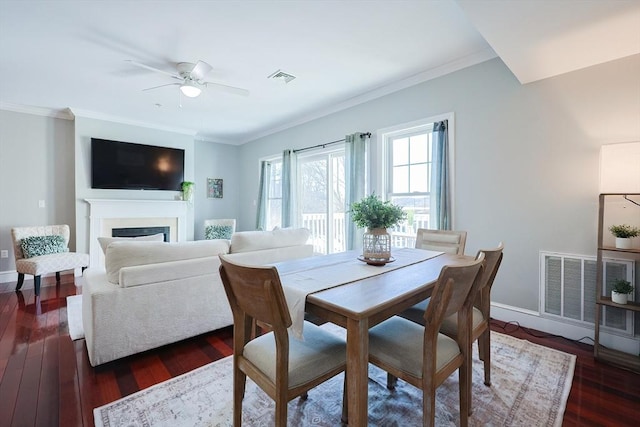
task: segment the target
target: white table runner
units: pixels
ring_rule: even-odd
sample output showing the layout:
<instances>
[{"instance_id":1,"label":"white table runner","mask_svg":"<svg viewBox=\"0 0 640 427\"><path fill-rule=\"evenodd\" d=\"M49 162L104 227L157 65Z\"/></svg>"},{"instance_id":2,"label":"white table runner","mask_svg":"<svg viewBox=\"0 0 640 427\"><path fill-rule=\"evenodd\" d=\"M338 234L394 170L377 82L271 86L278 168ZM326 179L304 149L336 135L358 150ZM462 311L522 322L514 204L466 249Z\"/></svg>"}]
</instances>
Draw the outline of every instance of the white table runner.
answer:
<instances>
[{"instance_id":1,"label":"white table runner","mask_svg":"<svg viewBox=\"0 0 640 427\"><path fill-rule=\"evenodd\" d=\"M393 251L395 262L380 266L371 266L355 258L347 260L342 259L332 260L330 255L324 256L322 261L317 266L298 271L280 274L280 278L292 321L292 326L288 329L297 339L302 339L306 298L308 294L328 289L381 274L410 265L441 255L443 252L405 248L400 248Z\"/></svg>"}]
</instances>

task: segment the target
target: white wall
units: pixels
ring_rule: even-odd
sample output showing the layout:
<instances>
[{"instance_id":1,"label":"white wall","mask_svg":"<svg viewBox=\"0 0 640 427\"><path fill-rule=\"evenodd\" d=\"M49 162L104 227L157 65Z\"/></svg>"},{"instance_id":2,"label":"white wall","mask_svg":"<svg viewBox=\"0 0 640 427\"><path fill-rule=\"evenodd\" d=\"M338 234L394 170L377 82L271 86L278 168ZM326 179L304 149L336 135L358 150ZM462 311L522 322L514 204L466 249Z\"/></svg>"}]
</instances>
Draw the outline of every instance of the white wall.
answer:
<instances>
[{"instance_id":1,"label":"white wall","mask_svg":"<svg viewBox=\"0 0 640 427\"><path fill-rule=\"evenodd\" d=\"M246 144L240 150L244 171L241 184L240 221L243 227L250 228L255 222L259 158L280 152L285 148L298 148L338 139L349 133L370 131L454 111L456 140L455 165L456 227L468 231L467 253L474 254L479 248L495 246L499 241L505 242L505 257L492 293L492 299L503 304L537 312L539 300L538 256L541 250L595 255L596 240L599 146L606 143L640 140L640 54L631 57L522 86L498 58L415 86ZM372 176L380 172L372 164Z\"/></svg>"}]
</instances>

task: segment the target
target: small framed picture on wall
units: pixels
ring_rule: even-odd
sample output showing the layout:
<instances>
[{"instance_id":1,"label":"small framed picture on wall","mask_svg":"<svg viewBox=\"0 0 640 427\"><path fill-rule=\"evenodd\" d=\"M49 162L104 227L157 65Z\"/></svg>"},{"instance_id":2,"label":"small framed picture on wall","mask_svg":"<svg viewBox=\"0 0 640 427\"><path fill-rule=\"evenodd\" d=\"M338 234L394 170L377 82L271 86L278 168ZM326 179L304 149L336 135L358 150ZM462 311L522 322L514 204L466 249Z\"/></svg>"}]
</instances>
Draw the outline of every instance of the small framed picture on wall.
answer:
<instances>
[{"instance_id":1,"label":"small framed picture on wall","mask_svg":"<svg viewBox=\"0 0 640 427\"><path fill-rule=\"evenodd\" d=\"M207 178L207 198L223 198L223 179Z\"/></svg>"}]
</instances>

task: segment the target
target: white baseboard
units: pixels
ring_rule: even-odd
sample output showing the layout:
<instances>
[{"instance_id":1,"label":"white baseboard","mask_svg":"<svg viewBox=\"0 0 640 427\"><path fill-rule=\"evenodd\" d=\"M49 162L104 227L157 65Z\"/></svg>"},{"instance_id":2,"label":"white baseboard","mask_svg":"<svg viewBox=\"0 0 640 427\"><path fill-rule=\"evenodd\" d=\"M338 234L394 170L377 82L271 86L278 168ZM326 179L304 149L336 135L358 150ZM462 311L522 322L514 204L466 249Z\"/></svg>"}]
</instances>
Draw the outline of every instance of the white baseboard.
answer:
<instances>
[{"instance_id":1,"label":"white baseboard","mask_svg":"<svg viewBox=\"0 0 640 427\"><path fill-rule=\"evenodd\" d=\"M13 282L17 282L17 278L18 276L16 271L4 271L0 272L0 283Z\"/></svg>"},{"instance_id":2,"label":"white baseboard","mask_svg":"<svg viewBox=\"0 0 640 427\"><path fill-rule=\"evenodd\" d=\"M593 327L580 326L558 321L540 316L539 312L498 303L491 303L491 317L505 322L513 321L517 322L522 326L539 330L550 334L559 335L572 340L577 340L584 337L594 338L594 331ZM636 354L640 355L640 340L607 333L601 330L600 335L600 343L605 346L632 354ZM588 344L589 340L582 341Z\"/></svg>"}]
</instances>

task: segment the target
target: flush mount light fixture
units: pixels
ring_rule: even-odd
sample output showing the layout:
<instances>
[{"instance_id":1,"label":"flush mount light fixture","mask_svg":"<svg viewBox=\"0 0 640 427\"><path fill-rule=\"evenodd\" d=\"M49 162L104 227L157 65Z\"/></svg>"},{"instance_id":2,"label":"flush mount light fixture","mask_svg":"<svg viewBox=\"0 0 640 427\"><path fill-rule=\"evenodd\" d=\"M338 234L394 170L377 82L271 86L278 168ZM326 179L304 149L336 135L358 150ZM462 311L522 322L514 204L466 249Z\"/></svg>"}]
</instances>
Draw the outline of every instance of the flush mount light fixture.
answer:
<instances>
[{"instance_id":1,"label":"flush mount light fixture","mask_svg":"<svg viewBox=\"0 0 640 427\"><path fill-rule=\"evenodd\" d=\"M290 82L296 78L296 77L290 74L284 72L280 70L276 71L267 77L271 79L277 80L285 84Z\"/></svg>"},{"instance_id":2,"label":"flush mount light fixture","mask_svg":"<svg viewBox=\"0 0 640 427\"><path fill-rule=\"evenodd\" d=\"M198 97L201 93L201 89L191 80L187 79L180 87L181 92L186 96L192 98Z\"/></svg>"}]
</instances>

